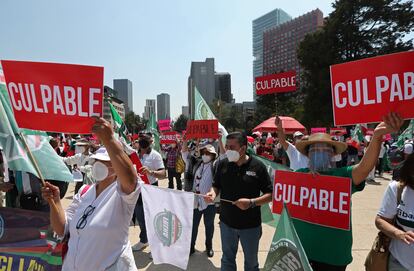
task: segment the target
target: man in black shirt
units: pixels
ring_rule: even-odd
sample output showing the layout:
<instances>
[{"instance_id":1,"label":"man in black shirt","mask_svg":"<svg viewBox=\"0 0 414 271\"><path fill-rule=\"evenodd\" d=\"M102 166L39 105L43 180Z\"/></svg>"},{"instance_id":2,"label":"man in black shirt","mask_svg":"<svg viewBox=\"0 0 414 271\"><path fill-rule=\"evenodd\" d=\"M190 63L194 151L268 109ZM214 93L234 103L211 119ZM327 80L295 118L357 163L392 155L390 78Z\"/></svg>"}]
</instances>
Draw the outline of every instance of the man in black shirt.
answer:
<instances>
[{"instance_id":1,"label":"man in black shirt","mask_svg":"<svg viewBox=\"0 0 414 271\"><path fill-rule=\"evenodd\" d=\"M206 200L212 202L219 193L221 198L220 217L220 221L221 239L223 254L221 261L221 271L237 270L235 259L238 247L239 239L243 249L245 261L244 268L247 271L259 270L257 257L259 241L262 233L260 205L265 204L271 201L272 193L272 184L266 168L261 162L254 158L246 155L247 143L247 137L239 133L232 133L227 136L226 149L226 153L227 159L222 160L218 165L211 191L206 196Z\"/></svg>"}]
</instances>

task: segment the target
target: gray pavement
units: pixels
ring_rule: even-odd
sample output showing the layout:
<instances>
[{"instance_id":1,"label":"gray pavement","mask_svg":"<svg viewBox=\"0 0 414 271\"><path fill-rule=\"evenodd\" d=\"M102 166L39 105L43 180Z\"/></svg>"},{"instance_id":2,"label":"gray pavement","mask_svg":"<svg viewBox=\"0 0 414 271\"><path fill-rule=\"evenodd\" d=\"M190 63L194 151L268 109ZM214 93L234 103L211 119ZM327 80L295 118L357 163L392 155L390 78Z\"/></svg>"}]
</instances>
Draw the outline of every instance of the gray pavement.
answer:
<instances>
[{"instance_id":1,"label":"gray pavement","mask_svg":"<svg viewBox=\"0 0 414 271\"><path fill-rule=\"evenodd\" d=\"M367 184L364 191L354 194L352 205L352 215L353 237L354 241L352 254L354 259L347 269L351 271L359 271L364 270L364 260L377 233L374 223L376 213L380 205L383 194L390 180L390 175L384 173L384 178L377 178L378 185L373 185ZM196 244L196 253L190 257L189 264L187 270L200 270L211 271L220 270L220 261L222 254L220 238L220 233L218 225L219 220L217 215L215 223L217 226L215 229L213 243L213 249L215 253L213 258L208 258L204 251L205 250L204 243L205 239L203 222L200 223L198 238ZM134 253L136 264L139 270L167 271L182 270L169 265L154 265L150 257L150 248L147 248L142 251ZM259 247L259 262L260 268L263 268L275 229L267 225L263 225L263 233ZM138 242L139 226L130 226L130 238L131 244ZM237 264L238 270L243 270L243 253L240 245L237 257ZM65 207L71 202L74 186L70 186L63 203ZM167 187L167 180L160 180L160 186Z\"/></svg>"}]
</instances>

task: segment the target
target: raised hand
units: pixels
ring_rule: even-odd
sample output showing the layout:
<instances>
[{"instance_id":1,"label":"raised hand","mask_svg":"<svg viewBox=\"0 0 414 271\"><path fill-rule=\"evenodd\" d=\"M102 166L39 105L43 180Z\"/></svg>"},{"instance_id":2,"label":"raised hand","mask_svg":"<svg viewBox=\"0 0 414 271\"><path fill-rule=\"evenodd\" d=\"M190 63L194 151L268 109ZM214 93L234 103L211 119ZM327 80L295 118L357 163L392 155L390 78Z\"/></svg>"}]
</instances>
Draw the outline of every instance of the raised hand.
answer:
<instances>
[{"instance_id":1,"label":"raised hand","mask_svg":"<svg viewBox=\"0 0 414 271\"><path fill-rule=\"evenodd\" d=\"M403 125L404 121L397 113L393 112L392 112L385 116L384 116L383 120L384 121L377 125L377 126L374 131L374 135L382 137L383 136L390 133L398 132L401 126Z\"/></svg>"},{"instance_id":2,"label":"raised hand","mask_svg":"<svg viewBox=\"0 0 414 271\"><path fill-rule=\"evenodd\" d=\"M113 139L113 131L111 123L102 118L95 117L95 122L92 128L92 132L102 141L105 143Z\"/></svg>"}]
</instances>

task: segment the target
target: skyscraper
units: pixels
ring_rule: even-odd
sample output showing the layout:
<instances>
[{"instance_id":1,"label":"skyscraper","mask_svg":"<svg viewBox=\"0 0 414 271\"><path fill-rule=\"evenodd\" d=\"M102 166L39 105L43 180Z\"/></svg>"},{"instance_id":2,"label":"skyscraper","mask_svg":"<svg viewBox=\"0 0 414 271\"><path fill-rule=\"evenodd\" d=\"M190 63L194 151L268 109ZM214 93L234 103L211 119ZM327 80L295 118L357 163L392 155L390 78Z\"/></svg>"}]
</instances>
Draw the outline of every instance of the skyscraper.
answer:
<instances>
[{"instance_id":1,"label":"skyscraper","mask_svg":"<svg viewBox=\"0 0 414 271\"><path fill-rule=\"evenodd\" d=\"M301 16L293 19L276 27L266 30L263 36L263 75L278 73L282 71L296 70L297 76L299 76L301 71L297 55L297 49L300 43L307 34L314 32L323 26L324 20L322 11L316 9Z\"/></svg>"},{"instance_id":2,"label":"skyscraper","mask_svg":"<svg viewBox=\"0 0 414 271\"><path fill-rule=\"evenodd\" d=\"M191 117L194 112L193 98L194 92L194 88L198 88L197 89L208 104L211 104L216 97L215 86L215 75L214 58L206 58L206 62L191 62L191 68L190 75L188 79L188 103Z\"/></svg>"},{"instance_id":3,"label":"skyscraper","mask_svg":"<svg viewBox=\"0 0 414 271\"><path fill-rule=\"evenodd\" d=\"M157 119L159 120L170 119L170 98L169 94L163 93L158 95L157 96Z\"/></svg>"},{"instance_id":4,"label":"skyscraper","mask_svg":"<svg viewBox=\"0 0 414 271\"><path fill-rule=\"evenodd\" d=\"M255 102L256 98L255 83L255 78L263 75L263 32L268 29L274 27L291 20L291 16L287 14L287 13L280 9L276 9L252 21L252 27L253 53L254 60L253 61L253 99Z\"/></svg>"},{"instance_id":5,"label":"skyscraper","mask_svg":"<svg viewBox=\"0 0 414 271\"><path fill-rule=\"evenodd\" d=\"M126 79L114 79L113 82L113 88L117 91L118 95L118 97L117 98L123 101L125 106L125 112L126 114L133 110L133 100L132 83L130 80Z\"/></svg>"},{"instance_id":6,"label":"skyscraper","mask_svg":"<svg viewBox=\"0 0 414 271\"><path fill-rule=\"evenodd\" d=\"M151 115L152 114L156 115L156 100L154 99L146 99L146 105L144 107L144 113L143 115L144 119L149 120Z\"/></svg>"},{"instance_id":7,"label":"skyscraper","mask_svg":"<svg viewBox=\"0 0 414 271\"><path fill-rule=\"evenodd\" d=\"M231 83L231 77L230 73L224 72L220 73L215 73L215 96L219 98L221 100L227 103L231 103L232 102Z\"/></svg>"},{"instance_id":8,"label":"skyscraper","mask_svg":"<svg viewBox=\"0 0 414 271\"><path fill-rule=\"evenodd\" d=\"M187 106L182 106L182 115L187 116L185 117L189 117L189 107Z\"/></svg>"}]
</instances>

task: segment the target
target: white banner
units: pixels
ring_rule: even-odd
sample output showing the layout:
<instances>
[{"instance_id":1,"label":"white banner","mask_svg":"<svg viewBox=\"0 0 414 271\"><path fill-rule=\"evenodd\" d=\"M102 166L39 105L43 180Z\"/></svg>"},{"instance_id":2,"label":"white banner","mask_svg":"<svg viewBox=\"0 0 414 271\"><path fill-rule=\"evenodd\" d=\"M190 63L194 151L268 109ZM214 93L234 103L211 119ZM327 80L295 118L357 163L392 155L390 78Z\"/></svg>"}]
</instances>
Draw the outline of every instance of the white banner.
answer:
<instances>
[{"instance_id":1,"label":"white banner","mask_svg":"<svg viewBox=\"0 0 414 271\"><path fill-rule=\"evenodd\" d=\"M147 232L149 243L154 264L159 264L166 263L176 266L185 270L187 268L190 250L191 241L194 201L194 193L185 192L148 185L142 185L142 194Z\"/></svg>"}]
</instances>

